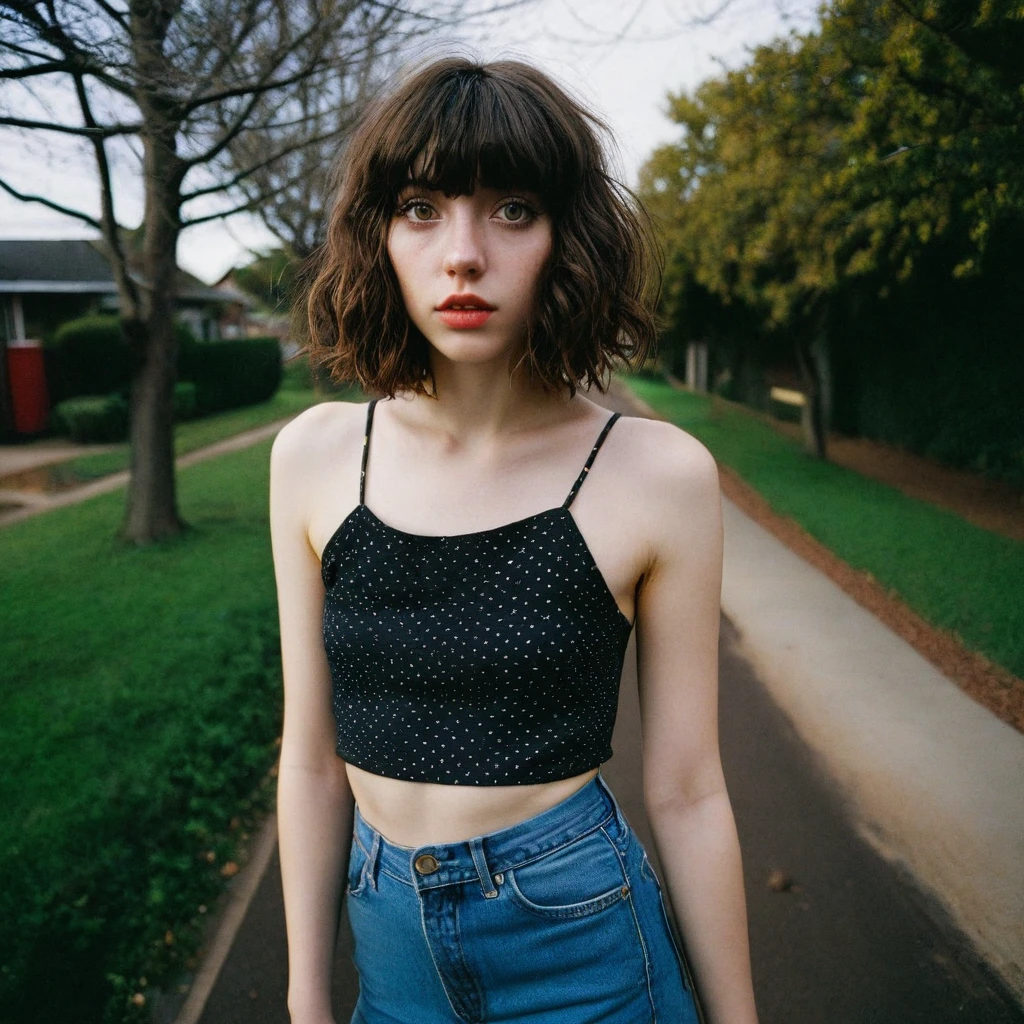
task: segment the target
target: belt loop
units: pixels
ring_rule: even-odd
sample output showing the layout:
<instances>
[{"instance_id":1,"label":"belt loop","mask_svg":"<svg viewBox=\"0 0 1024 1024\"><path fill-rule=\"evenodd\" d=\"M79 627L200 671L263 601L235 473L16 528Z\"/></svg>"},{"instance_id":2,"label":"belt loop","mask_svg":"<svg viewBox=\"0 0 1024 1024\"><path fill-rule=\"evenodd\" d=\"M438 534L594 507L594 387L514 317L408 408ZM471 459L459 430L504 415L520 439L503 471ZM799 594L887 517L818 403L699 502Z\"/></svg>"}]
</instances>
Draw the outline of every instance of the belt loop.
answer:
<instances>
[{"instance_id":1,"label":"belt loop","mask_svg":"<svg viewBox=\"0 0 1024 1024\"><path fill-rule=\"evenodd\" d=\"M379 832L373 829L373 838L366 868L368 878L373 889L377 890L377 869L380 858L381 836Z\"/></svg>"},{"instance_id":2,"label":"belt loop","mask_svg":"<svg viewBox=\"0 0 1024 1024\"><path fill-rule=\"evenodd\" d=\"M486 898L493 898L499 895L491 877L484 853L482 839L478 837L469 840L470 851L481 883L483 893Z\"/></svg>"}]
</instances>

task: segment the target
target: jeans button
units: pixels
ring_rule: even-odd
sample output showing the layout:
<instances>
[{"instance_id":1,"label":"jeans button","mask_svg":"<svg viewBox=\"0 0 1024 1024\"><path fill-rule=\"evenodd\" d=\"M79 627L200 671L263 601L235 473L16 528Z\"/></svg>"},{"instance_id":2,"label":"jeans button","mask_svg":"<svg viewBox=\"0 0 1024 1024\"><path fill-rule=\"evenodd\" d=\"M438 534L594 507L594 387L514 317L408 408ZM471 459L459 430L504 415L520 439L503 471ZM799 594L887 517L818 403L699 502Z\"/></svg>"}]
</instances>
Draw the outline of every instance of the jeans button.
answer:
<instances>
[{"instance_id":1,"label":"jeans button","mask_svg":"<svg viewBox=\"0 0 1024 1024\"><path fill-rule=\"evenodd\" d=\"M439 863L433 855L427 854L422 854L415 859L414 864L415 869L421 874L429 874L434 872L439 868Z\"/></svg>"}]
</instances>

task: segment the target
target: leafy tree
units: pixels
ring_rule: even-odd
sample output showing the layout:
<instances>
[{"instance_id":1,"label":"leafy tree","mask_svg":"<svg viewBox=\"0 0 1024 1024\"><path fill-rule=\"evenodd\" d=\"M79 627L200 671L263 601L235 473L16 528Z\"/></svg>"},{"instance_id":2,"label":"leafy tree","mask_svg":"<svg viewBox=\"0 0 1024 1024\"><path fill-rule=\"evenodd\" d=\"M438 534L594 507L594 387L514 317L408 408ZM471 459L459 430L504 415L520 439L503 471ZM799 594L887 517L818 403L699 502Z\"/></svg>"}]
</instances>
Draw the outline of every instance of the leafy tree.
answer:
<instances>
[{"instance_id":1,"label":"leafy tree","mask_svg":"<svg viewBox=\"0 0 1024 1024\"><path fill-rule=\"evenodd\" d=\"M824 457L829 405L829 327L854 281L882 292L912 274L921 251L942 239L945 250L959 251L954 274L976 273L994 222L1024 212L1024 106L1022 102L1024 5L950 0L837 0L823 10L820 28L756 49L745 66L701 85L692 95L670 95L670 115L682 129L679 142L656 150L643 171L641 191L663 226L672 259L666 289L669 316L672 298L702 287L726 308L754 314L766 343L781 332L791 341L809 399L805 423L809 448Z\"/></svg>"}]
</instances>

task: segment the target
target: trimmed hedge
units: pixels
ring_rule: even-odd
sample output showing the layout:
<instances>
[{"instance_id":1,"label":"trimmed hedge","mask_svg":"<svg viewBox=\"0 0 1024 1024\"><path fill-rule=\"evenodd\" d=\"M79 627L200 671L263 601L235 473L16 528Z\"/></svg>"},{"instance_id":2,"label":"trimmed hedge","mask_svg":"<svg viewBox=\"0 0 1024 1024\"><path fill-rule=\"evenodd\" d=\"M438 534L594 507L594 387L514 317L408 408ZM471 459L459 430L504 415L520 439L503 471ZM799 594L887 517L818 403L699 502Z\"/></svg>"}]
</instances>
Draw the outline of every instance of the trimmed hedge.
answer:
<instances>
[{"instance_id":1,"label":"trimmed hedge","mask_svg":"<svg viewBox=\"0 0 1024 1024\"><path fill-rule=\"evenodd\" d=\"M129 407L127 398L123 392L113 392L105 396L83 396L65 400L53 408L49 423L54 429L80 443L124 441L128 435Z\"/></svg>"},{"instance_id":2,"label":"trimmed hedge","mask_svg":"<svg viewBox=\"0 0 1024 1024\"><path fill-rule=\"evenodd\" d=\"M274 337L191 344L182 347L179 357L179 378L196 383L196 415L202 416L210 413L266 401L275 394L282 380L282 362L279 342Z\"/></svg>"},{"instance_id":3,"label":"trimmed hedge","mask_svg":"<svg viewBox=\"0 0 1024 1024\"><path fill-rule=\"evenodd\" d=\"M115 315L91 314L65 323L55 331L53 342L44 349L46 378L51 402L56 405L69 398L103 395L118 391L128 392L131 378L131 354L121 332L119 317ZM198 343L188 326L176 322L174 326L181 349ZM178 372L179 379L188 379Z\"/></svg>"},{"instance_id":4,"label":"trimmed hedge","mask_svg":"<svg viewBox=\"0 0 1024 1024\"><path fill-rule=\"evenodd\" d=\"M54 343L45 350L46 371L53 411L50 422L54 429L79 441L118 441L128 437L128 399L131 377L131 358L116 316L91 315L65 324L55 334ZM268 401L276 392L283 378L280 345L275 337L199 343L185 325L175 324L179 345L174 403L176 421Z\"/></svg>"},{"instance_id":5,"label":"trimmed hedge","mask_svg":"<svg viewBox=\"0 0 1024 1024\"><path fill-rule=\"evenodd\" d=\"M125 441L128 437L129 419L129 397L127 392L117 391L105 396L83 396L65 400L52 409L50 423L52 428L79 443L96 443ZM175 422L195 418L197 405L196 384L184 381L175 384L173 398L173 413Z\"/></svg>"}]
</instances>

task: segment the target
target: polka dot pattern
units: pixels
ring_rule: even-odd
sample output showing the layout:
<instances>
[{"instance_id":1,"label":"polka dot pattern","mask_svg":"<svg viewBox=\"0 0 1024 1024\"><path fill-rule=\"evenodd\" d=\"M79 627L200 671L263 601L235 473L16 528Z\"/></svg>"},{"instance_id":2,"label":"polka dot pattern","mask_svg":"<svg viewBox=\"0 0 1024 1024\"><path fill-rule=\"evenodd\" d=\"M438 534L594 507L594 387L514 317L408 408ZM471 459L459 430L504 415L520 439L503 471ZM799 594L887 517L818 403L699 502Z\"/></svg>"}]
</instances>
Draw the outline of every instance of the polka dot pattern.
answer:
<instances>
[{"instance_id":1,"label":"polka dot pattern","mask_svg":"<svg viewBox=\"0 0 1024 1024\"><path fill-rule=\"evenodd\" d=\"M500 785L546 782L578 775L609 760L623 660L632 626L619 608L568 508L613 421L612 415L564 505L488 530L445 536L413 535L385 524L361 500L325 545L321 569L325 590L323 636L332 678L332 708L337 727L337 754L348 762L382 776L447 784ZM363 482L374 403L370 403L364 447Z\"/></svg>"}]
</instances>

